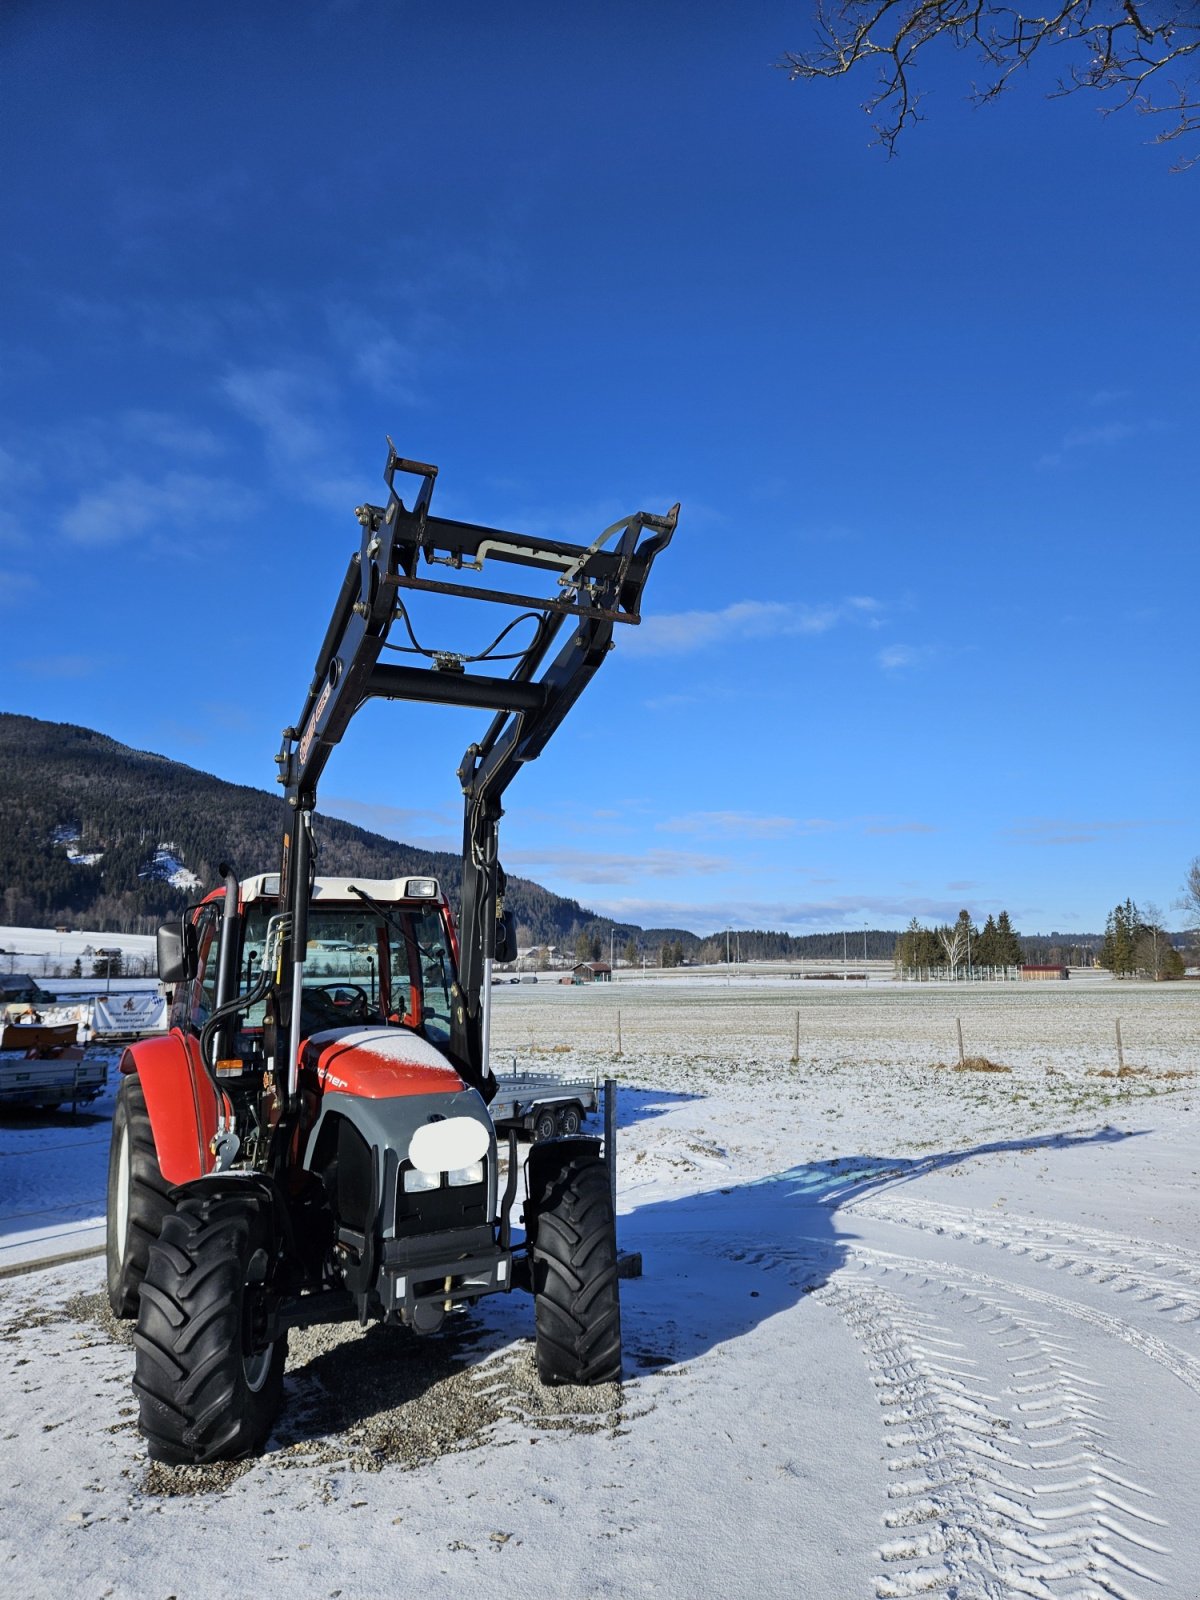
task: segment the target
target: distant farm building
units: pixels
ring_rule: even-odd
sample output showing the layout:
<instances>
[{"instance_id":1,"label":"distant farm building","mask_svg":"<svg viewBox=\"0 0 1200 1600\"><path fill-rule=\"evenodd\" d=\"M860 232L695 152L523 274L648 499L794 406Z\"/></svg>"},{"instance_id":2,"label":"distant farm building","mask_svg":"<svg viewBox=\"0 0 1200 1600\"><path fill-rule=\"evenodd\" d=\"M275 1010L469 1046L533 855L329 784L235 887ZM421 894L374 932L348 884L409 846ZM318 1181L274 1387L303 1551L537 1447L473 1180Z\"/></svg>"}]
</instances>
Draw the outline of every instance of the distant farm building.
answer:
<instances>
[{"instance_id":1,"label":"distant farm building","mask_svg":"<svg viewBox=\"0 0 1200 1600\"><path fill-rule=\"evenodd\" d=\"M612 977L612 970L608 962L579 962L573 967L572 976L572 984L587 984L597 982L610 982Z\"/></svg>"},{"instance_id":2,"label":"distant farm building","mask_svg":"<svg viewBox=\"0 0 1200 1600\"><path fill-rule=\"evenodd\" d=\"M1060 964L1023 964L1020 969L1020 976L1022 980L1065 980L1069 978L1069 971L1066 965Z\"/></svg>"}]
</instances>

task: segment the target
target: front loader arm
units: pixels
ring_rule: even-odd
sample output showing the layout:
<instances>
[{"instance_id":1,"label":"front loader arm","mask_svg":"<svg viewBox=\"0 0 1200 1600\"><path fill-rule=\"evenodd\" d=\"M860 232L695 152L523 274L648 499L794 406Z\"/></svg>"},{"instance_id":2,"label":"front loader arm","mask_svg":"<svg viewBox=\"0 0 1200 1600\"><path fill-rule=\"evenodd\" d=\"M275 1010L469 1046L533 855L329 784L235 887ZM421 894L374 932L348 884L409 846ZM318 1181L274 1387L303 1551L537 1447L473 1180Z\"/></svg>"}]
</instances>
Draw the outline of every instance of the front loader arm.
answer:
<instances>
[{"instance_id":1,"label":"front loader arm","mask_svg":"<svg viewBox=\"0 0 1200 1600\"><path fill-rule=\"evenodd\" d=\"M281 908L289 918L278 970L276 1017L288 1031L288 1104L294 1104L299 1043L299 1005L310 881L313 865L311 830L318 780L356 712L371 697L491 709L495 714L482 740L468 748L459 770L465 805L460 974L451 1045L473 1081L485 1088L480 998L487 962L494 952L500 876L497 844L502 795L521 765L537 757L611 649L615 624L640 622L641 596L653 561L674 535L679 506L660 516L639 512L612 526L586 546L436 517L428 512L438 468L401 458L389 439L387 506L359 505L360 547L348 564L299 721L285 730L277 762L289 809L281 857ZM478 657L420 647L408 617L404 591L423 591L520 608L536 626L505 677L485 669L498 640ZM557 574L554 593L538 596L421 574L429 566L444 566L456 574L481 572L488 561ZM394 486L399 472L421 480L410 509ZM384 649L398 649L429 661L420 667L380 661ZM402 618L412 648L388 643L395 619ZM570 625L567 641L541 670L563 625Z\"/></svg>"}]
</instances>

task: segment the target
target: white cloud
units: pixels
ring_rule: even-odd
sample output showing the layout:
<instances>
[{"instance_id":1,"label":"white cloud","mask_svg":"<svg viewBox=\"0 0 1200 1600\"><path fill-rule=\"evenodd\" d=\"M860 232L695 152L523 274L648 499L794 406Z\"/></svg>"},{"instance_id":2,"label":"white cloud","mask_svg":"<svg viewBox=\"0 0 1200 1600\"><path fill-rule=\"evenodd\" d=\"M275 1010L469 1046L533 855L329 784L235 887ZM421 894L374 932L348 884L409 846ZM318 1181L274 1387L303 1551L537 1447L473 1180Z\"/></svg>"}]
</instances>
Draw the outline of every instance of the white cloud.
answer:
<instances>
[{"instance_id":1,"label":"white cloud","mask_svg":"<svg viewBox=\"0 0 1200 1600\"><path fill-rule=\"evenodd\" d=\"M1101 388L1088 395L1088 405L1098 408L1130 398L1130 391L1125 389Z\"/></svg>"},{"instance_id":2,"label":"white cloud","mask_svg":"<svg viewBox=\"0 0 1200 1600\"><path fill-rule=\"evenodd\" d=\"M938 831L933 825L915 821L895 822L880 821L868 825L864 830L867 835L882 836L906 834L913 835L932 834Z\"/></svg>"},{"instance_id":3,"label":"white cloud","mask_svg":"<svg viewBox=\"0 0 1200 1600\"><path fill-rule=\"evenodd\" d=\"M249 492L227 480L171 471L156 482L129 472L81 494L61 518L62 531L76 544L95 547L113 545L168 523L163 531L170 533L180 526L211 523L246 514L254 503Z\"/></svg>"},{"instance_id":4,"label":"white cloud","mask_svg":"<svg viewBox=\"0 0 1200 1600\"><path fill-rule=\"evenodd\" d=\"M923 665L933 659L937 653L936 647L929 645L916 646L903 644L895 644L879 651L877 657L880 667L890 672Z\"/></svg>"},{"instance_id":5,"label":"white cloud","mask_svg":"<svg viewBox=\"0 0 1200 1600\"><path fill-rule=\"evenodd\" d=\"M937 831L931 824L882 816L853 816L842 818L808 817L804 818L735 811L697 811L662 820L655 825L658 831L713 838L766 839L831 833L835 831L861 831L864 835L930 834Z\"/></svg>"},{"instance_id":6,"label":"white cloud","mask_svg":"<svg viewBox=\"0 0 1200 1600\"><path fill-rule=\"evenodd\" d=\"M138 445L149 445L177 455L184 455L199 458L210 458L224 453L225 445L211 429L191 423L171 413L141 409L131 409L122 413L118 419L122 432Z\"/></svg>"},{"instance_id":7,"label":"white cloud","mask_svg":"<svg viewBox=\"0 0 1200 1600\"><path fill-rule=\"evenodd\" d=\"M328 319L332 336L348 357L353 374L377 394L398 406L414 407L424 402L419 385L419 373L426 351L435 350L441 326L439 319L424 311L408 312L405 318L404 337L377 317L353 307L341 305L328 310Z\"/></svg>"},{"instance_id":8,"label":"white cloud","mask_svg":"<svg viewBox=\"0 0 1200 1600\"><path fill-rule=\"evenodd\" d=\"M1134 830L1174 825L1170 819L1118 819L1085 821L1064 819L1034 818L1011 826L1003 831L1007 837L1025 843L1041 846L1057 846L1095 843L1105 834L1117 834Z\"/></svg>"},{"instance_id":9,"label":"white cloud","mask_svg":"<svg viewBox=\"0 0 1200 1600\"><path fill-rule=\"evenodd\" d=\"M319 809L325 814L416 847L455 852L461 847L461 832L453 831L460 825L458 817L447 808L404 808L358 800L343 796L322 794Z\"/></svg>"},{"instance_id":10,"label":"white cloud","mask_svg":"<svg viewBox=\"0 0 1200 1600\"><path fill-rule=\"evenodd\" d=\"M107 663L107 657L65 653L26 658L16 663L20 669L31 676L46 679L80 679L92 676Z\"/></svg>"},{"instance_id":11,"label":"white cloud","mask_svg":"<svg viewBox=\"0 0 1200 1600\"><path fill-rule=\"evenodd\" d=\"M637 853L612 853L564 848L528 849L504 849L502 858L510 871L519 867L524 875L548 872L558 873L579 884L618 884L639 882L648 877L684 877L694 874L712 874L728 870L732 863L726 858L688 852L654 849Z\"/></svg>"},{"instance_id":12,"label":"white cloud","mask_svg":"<svg viewBox=\"0 0 1200 1600\"><path fill-rule=\"evenodd\" d=\"M36 580L29 573L0 570L0 607L19 604L37 588Z\"/></svg>"},{"instance_id":13,"label":"white cloud","mask_svg":"<svg viewBox=\"0 0 1200 1600\"><path fill-rule=\"evenodd\" d=\"M284 462L318 459L326 447L326 435L313 416L319 393L319 387L311 376L296 369L277 366L257 368L235 368L228 371L221 382L221 390L239 413L262 431L269 450Z\"/></svg>"},{"instance_id":14,"label":"white cloud","mask_svg":"<svg viewBox=\"0 0 1200 1600\"><path fill-rule=\"evenodd\" d=\"M741 640L821 635L840 625L852 622L874 624L883 604L869 597L857 596L834 603L816 606L795 602L742 600L718 610L699 610L670 614L650 613L628 639L621 640L624 653L634 656L681 654L699 650L717 643Z\"/></svg>"},{"instance_id":15,"label":"white cloud","mask_svg":"<svg viewBox=\"0 0 1200 1600\"><path fill-rule=\"evenodd\" d=\"M838 824L824 819L800 819L783 816L771 816L735 811L705 811L685 814L664 820L656 825L659 831L690 834L707 837L776 838L800 832L809 833L830 830Z\"/></svg>"},{"instance_id":16,"label":"white cloud","mask_svg":"<svg viewBox=\"0 0 1200 1600\"><path fill-rule=\"evenodd\" d=\"M1036 464L1044 469L1061 465L1065 456L1074 452L1111 448L1132 438L1163 431L1166 425L1156 418L1134 422L1115 420L1099 424L1074 427L1066 432L1056 448L1043 454Z\"/></svg>"},{"instance_id":17,"label":"white cloud","mask_svg":"<svg viewBox=\"0 0 1200 1600\"><path fill-rule=\"evenodd\" d=\"M733 899L708 902L678 902L643 899L616 899L601 901L592 908L616 921L631 921L646 927L680 927L702 934L713 934L731 928L775 930L799 933L847 930L851 937L865 925L900 927L916 916L926 922L953 922L961 908L961 901L920 896L863 896L837 896L825 900L769 902Z\"/></svg>"}]
</instances>

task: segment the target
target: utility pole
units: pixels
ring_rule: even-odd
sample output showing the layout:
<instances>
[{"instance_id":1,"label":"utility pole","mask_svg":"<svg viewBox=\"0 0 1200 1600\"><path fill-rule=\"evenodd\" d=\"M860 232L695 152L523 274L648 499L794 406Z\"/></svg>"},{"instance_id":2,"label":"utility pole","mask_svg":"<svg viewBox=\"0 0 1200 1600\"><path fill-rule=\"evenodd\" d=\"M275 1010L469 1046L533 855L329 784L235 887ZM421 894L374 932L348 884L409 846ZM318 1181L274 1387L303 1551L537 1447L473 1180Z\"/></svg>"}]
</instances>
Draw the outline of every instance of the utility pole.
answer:
<instances>
[{"instance_id":1,"label":"utility pole","mask_svg":"<svg viewBox=\"0 0 1200 1600\"><path fill-rule=\"evenodd\" d=\"M730 934L727 928L726 937L726 963L728 966L730 959Z\"/></svg>"},{"instance_id":2,"label":"utility pole","mask_svg":"<svg viewBox=\"0 0 1200 1600\"><path fill-rule=\"evenodd\" d=\"M614 969L614 946L615 924L610 927L610 960L609 964L610 970L610 982Z\"/></svg>"},{"instance_id":3,"label":"utility pole","mask_svg":"<svg viewBox=\"0 0 1200 1600\"><path fill-rule=\"evenodd\" d=\"M847 971L847 932L843 928L843 981L846 981Z\"/></svg>"}]
</instances>

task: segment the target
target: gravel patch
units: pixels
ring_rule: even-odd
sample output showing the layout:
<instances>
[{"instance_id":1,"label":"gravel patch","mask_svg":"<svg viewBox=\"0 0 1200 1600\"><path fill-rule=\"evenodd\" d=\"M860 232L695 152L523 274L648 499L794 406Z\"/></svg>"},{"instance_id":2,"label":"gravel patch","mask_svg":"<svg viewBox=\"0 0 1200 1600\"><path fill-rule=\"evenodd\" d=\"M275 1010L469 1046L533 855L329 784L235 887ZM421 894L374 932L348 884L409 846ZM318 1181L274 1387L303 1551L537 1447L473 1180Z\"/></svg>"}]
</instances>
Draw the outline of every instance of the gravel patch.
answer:
<instances>
[{"instance_id":1,"label":"gravel patch","mask_svg":"<svg viewBox=\"0 0 1200 1600\"><path fill-rule=\"evenodd\" d=\"M462 1316L437 1336L421 1337L404 1328L335 1324L295 1331L290 1336L284 1412L262 1458L271 1466L374 1473L390 1468L412 1471L456 1452L515 1443L518 1433L620 1434L625 1415L621 1385L544 1387L538 1378L531 1339L495 1352L495 1331ZM149 1461L137 1487L144 1496L169 1497L221 1493L261 1463L249 1460L177 1467ZM34 1313L37 1322L73 1320L132 1350L134 1324L113 1318L105 1292L73 1295L58 1313Z\"/></svg>"}]
</instances>

